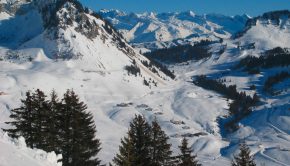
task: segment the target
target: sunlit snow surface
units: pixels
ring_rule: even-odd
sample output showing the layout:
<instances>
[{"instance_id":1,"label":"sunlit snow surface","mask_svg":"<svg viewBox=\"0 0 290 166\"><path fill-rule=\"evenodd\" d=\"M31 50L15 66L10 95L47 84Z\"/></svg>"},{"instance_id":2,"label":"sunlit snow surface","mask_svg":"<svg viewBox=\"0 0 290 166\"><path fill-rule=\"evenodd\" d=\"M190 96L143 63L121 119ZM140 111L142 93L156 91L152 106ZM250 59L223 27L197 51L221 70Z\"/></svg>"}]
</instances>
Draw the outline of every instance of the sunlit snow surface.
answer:
<instances>
[{"instance_id":1,"label":"sunlit snow surface","mask_svg":"<svg viewBox=\"0 0 290 166\"><path fill-rule=\"evenodd\" d=\"M123 35L126 39L134 45L139 48L155 49L160 48L164 48L186 43L192 43L204 40L219 40L219 38L229 38L233 34L243 29L246 22L249 18L247 15L229 17L219 14L210 14L200 15L196 14L192 11L182 12L160 13L144 13L140 14L132 13L127 13L116 10L104 10L99 11L101 15L112 23Z\"/></svg>"},{"instance_id":2,"label":"sunlit snow surface","mask_svg":"<svg viewBox=\"0 0 290 166\"><path fill-rule=\"evenodd\" d=\"M245 140L250 147L258 163L271 166L282 165L289 165L290 161L290 119L289 92L278 96L272 97L262 92L261 81L266 76L282 70L289 70L289 67L263 71L260 75L249 75L245 73L232 71L230 67L239 59L251 54L257 56L264 50L278 46L290 47L289 32L276 27L259 25L249 30L243 37L233 40L225 40L223 44L227 44L227 50L221 55L214 54L210 59L184 64L180 64L171 67L177 75L177 79L173 81L159 80L158 87L149 88L143 84L143 77L128 76L122 67L131 63L129 57L115 47L110 41L104 43L98 38L92 41L70 28L63 32L66 41L70 43L69 47L60 42L55 45L55 41L49 41L42 31L36 36L30 35L31 40L21 44L16 51L21 57L17 60L0 60L0 128L10 127L3 122L9 121L10 109L20 106L20 99L24 97L27 90L34 90L39 88L48 94L53 88L57 91L60 98L67 89L73 89L88 106L88 110L94 114L97 131L97 137L102 141L102 149L99 155L104 164L110 162L118 150L120 139L127 133L129 123L136 114L143 114L149 122L156 117L162 127L170 137L174 154L179 153L178 148L183 135L195 135L199 136L188 137L192 150L196 153L201 163L205 165L230 165L231 159L234 152L238 152L238 146L239 140ZM206 74L232 81L227 84L236 84L239 90L244 90L249 94L255 93L247 88L253 84L257 84L259 94L265 104L254 109L253 113L241 121L240 128L237 132L221 137L221 129L216 119L227 114L228 101L220 95L203 89L192 84L192 76ZM26 153L14 146L0 139L0 161L10 166L14 160L5 154L6 151L22 156ZM63 49L67 48L72 49L74 53L81 53L85 55L78 59L64 60L51 60L51 49ZM238 42L242 43L257 42L257 48L253 50L238 51L237 46ZM40 164L44 166L46 162L30 160L30 157L23 157L24 166ZM12 45L7 46L2 44L0 50L1 58L11 51ZM146 78L158 78L144 68L142 70ZM1 12L1 23L10 16ZM213 44L212 51L219 50L220 44ZM290 81L276 85L282 87ZM31 62L27 61L28 56L33 58ZM21 41L19 36L15 41ZM272 34L267 36L260 33ZM71 37L76 34L76 39Z\"/></svg>"},{"instance_id":3,"label":"sunlit snow surface","mask_svg":"<svg viewBox=\"0 0 290 166\"><path fill-rule=\"evenodd\" d=\"M34 149L30 149L26 147L25 141L23 137L20 137L18 140L14 140L8 137L6 133L4 133L0 132L0 165L3 166L17 166L21 165L26 166L61 166L61 163L58 163L57 160L61 159L61 155L57 155L53 152L48 153L43 151L43 150Z\"/></svg>"}]
</instances>

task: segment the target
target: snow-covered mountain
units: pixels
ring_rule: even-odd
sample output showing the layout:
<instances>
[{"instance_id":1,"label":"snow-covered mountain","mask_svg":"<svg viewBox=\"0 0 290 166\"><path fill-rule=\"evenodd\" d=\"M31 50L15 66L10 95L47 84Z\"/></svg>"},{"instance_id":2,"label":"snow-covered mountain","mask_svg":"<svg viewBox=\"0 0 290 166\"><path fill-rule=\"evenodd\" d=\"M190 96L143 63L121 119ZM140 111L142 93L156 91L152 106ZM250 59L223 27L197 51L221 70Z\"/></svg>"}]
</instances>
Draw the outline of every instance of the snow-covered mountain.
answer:
<instances>
[{"instance_id":1,"label":"snow-covered mountain","mask_svg":"<svg viewBox=\"0 0 290 166\"><path fill-rule=\"evenodd\" d=\"M96 14L88 10L85 10L78 1L68 1L64 0L54 1L45 1L37 0L30 2L20 1L2 2L0 42L2 59L21 62L30 61L44 61L62 59L74 60L72 65L78 66L82 71L91 71L107 73L114 71L124 71L124 66L135 64L141 69L141 73L145 73L143 77L154 77L160 81L162 76L161 71L158 77L140 62L149 60L136 52L131 46L126 43L124 39Z\"/></svg>"},{"instance_id":2,"label":"snow-covered mountain","mask_svg":"<svg viewBox=\"0 0 290 166\"><path fill-rule=\"evenodd\" d=\"M60 97L67 89L73 89L88 106L88 110L93 114L97 130L97 137L100 138L102 149L98 157L107 165L117 153L120 140L127 132L129 123L136 114L142 114L149 122L156 118L169 137L174 155L179 153L178 146L183 137L187 137L192 150L202 165L230 165L234 154L238 151L238 144L242 139L249 145L257 163L272 166L287 166L290 162L289 153L290 149L289 78L279 82L273 86L274 91L279 93L272 95L262 89L268 77L273 76L282 71L290 71L288 66L276 66L269 68L259 68L259 74L248 74L242 67L237 69L236 65L247 56L268 56L265 51L278 46L290 48L289 41L289 16L282 14L278 14L280 22L286 23L279 25L264 23L265 18L258 17L256 23L245 29L243 25L249 17L227 17L215 15L210 22L210 15L205 15L206 20L199 18L204 16L188 17L194 13L183 13L184 20L189 19L205 20L204 23L187 23L191 26L197 24L202 31L197 30L192 32L198 35L212 37L219 42L209 44L210 56L205 59L170 65L177 77L174 81L154 66L144 65L150 61L136 51L105 21L92 11L82 8L78 2L73 0L26 0L1 0L0 13L0 128L6 128L11 127L3 122L9 121L10 110L18 107L27 90L39 88L48 94L54 88ZM257 92L262 101L252 109L252 113L237 122L239 129L231 133L224 132L224 126L219 120L230 116L228 111L231 100L216 92L202 88L192 83L192 78L205 73L209 78L224 80L226 85L237 85L237 91L245 91L249 96ZM40 152L44 159L38 159L38 151L25 148L19 149L3 133L0 137L0 165L9 166L14 162L18 165L20 158L14 158L9 154L16 154L22 159L24 165L49 165L51 154ZM127 74L126 66L136 67L140 69L140 74ZM132 39L142 39L142 31L134 34ZM242 31L241 35L232 39L231 35L238 31ZM178 17L182 17L182 13L176 14L172 13L172 21ZM175 39L174 35L168 35L165 39L170 42ZM170 15L158 16L153 13L157 20L164 19ZM136 21L143 17L149 18L150 14L137 16ZM179 37L190 37L190 28L184 35ZM149 87L144 85L145 80L150 83ZM279 48L275 56L282 54ZM129 19L127 23L135 22ZM124 23L125 28L130 26ZM165 29L164 36L167 34Z\"/></svg>"},{"instance_id":3,"label":"snow-covered mountain","mask_svg":"<svg viewBox=\"0 0 290 166\"><path fill-rule=\"evenodd\" d=\"M111 22L123 35L131 44L137 47L142 48L154 49L174 46L177 45L197 42L201 40L212 40L217 41L221 38L229 38L235 33L242 30L244 27L246 22L250 17L246 15L230 17L218 14L212 14L198 15L191 11L175 13L162 13L158 14L154 13L142 13L144 14L127 13L116 10L101 10L100 13L103 17Z\"/></svg>"},{"instance_id":4,"label":"snow-covered mountain","mask_svg":"<svg viewBox=\"0 0 290 166\"><path fill-rule=\"evenodd\" d=\"M290 104L289 77L274 83L273 88L274 93L270 94L264 89L267 81L283 72L289 72L289 52L290 45L289 28L289 11L276 11L267 13L261 16L250 19L242 30L231 38L226 38L222 41L208 44L207 47L211 55L205 59L189 61L185 63L176 63L170 65L177 75L178 83L176 83L172 89L162 90L161 94L171 99L171 103L167 99L162 101L168 106L160 108L165 112L160 119L167 117L174 116L174 121L178 117L178 122L182 121L190 127L197 128L192 122L199 124L201 128L200 132L203 132L209 135L196 137L189 137L193 133L199 133L189 130L184 130L185 126L175 132L169 127L165 127L167 131L173 139L186 135L191 141L192 148L198 155L203 164L208 165L230 165L229 160L237 150L238 145L241 141L245 141L251 149L257 163L263 165L270 165L285 166L289 165L290 135L289 128L290 116L289 112ZM225 132L224 126L217 119L230 116L227 111L229 109L228 105L231 101L213 91L209 91L190 83L184 83L199 75L203 74L213 79L222 80L225 85L236 85L239 92L244 91L247 95L252 95L256 92L262 100L259 104L251 108L253 111L250 115L243 117L237 124L239 129L237 131L230 133ZM259 63L252 61L248 62L255 64L250 67L243 66L237 69L237 65L248 56L262 57L259 59L266 59L270 56L267 63L270 64L278 60L272 57L283 55L286 49L288 59L278 62L288 64L268 67L259 67ZM177 49L175 53L179 51L179 56L183 57L185 52ZM158 108L155 102L151 101L149 105ZM170 57L170 49L165 49L167 56ZM150 97L158 98L160 94L155 94ZM161 126L166 126L166 119ZM261 62L266 65L266 60ZM286 48L285 50L276 47ZM170 116L169 112L173 112Z\"/></svg>"},{"instance_id":5,"label":"snow-covered mountain","mask_svg":"<svg viewBox=\"0 0 290 166\"><path fill-rule=\"evenodd\" d=\"M290 65L290 55L289 51L290 45L290 31L289 23L290 19L289 15L290 11L275 11L266 13L261 16L250 19L243 31L239 33L232 39L226 39L220 43L215 43L208 46L212 53L212 57L199 61L192 61L185 63L174 65L173 67L176 73L180 73L179 78L182 77L186 78L190 76L195 76L203 74L212 79L222 80L227 85L236 85L239 91L244 91L248 94L258 93L262 102L252 108L253 112L238 122L239 129L232 133L226 133L223 137L229 144L220 149L221 155L231 157L239 142L243 140L249 145L255 157L257 163L268 166L275 165L285 166L289 165L290 153L289 155L290 146L289 142L290 138L289 123L290 117L289 111L290 91L289 76L280 80L276 77L282 72L290 72L289 63ZM265 90L265 86L272 81L274 82L272 92ZM257 57L255 60L244 59L252 56ZM238 70L237 68L242 62L246 62ZM285 55L283 61L281 55ZM266 67L260 67L259 63ZM286 63L288 65L277 65ZM220 132L223 133L223 127ZM260 63L257 59L261 59ZM194 95L195 97L200 95ZM213 107L207 107L213 109Z\"/></svg>"},{"instance_id":6,"label":"snow-covered mountain","mask_svg":"<svg viewBox=\"0 0 290 166\"><path fill-rule=\"evenodd\" d=\"M150 92L150 88L162 87L172 80L162 72L145 57L139 54L109 25L96 14L91 11L84 9L78 1L72 0L36 0L32 1L20 0L5 1L1 0L0 23L0 113L0 128L5 128L10 127L5 124L9 119L10 109L20 106L20 100L26 91L40 88L48 94L53 88L60 94L69 89L73 89L80 95L81 99L87 103L90 111L96 115L96 121L99 136L103 141L101 146L105 149L101 155L106 164L111 159L118 146L119 140L126 131L126 127L115 122L111 117L116 105L129 100L133 98L137 98ZM130 116L121 118L123 119L130 118ZM111 130L115 132L106 133ZM10 164L5 162L5 166Z\"/></svg>"},{"instance_id":7,"label":"snow-covered mountain","mask_svg":"<svg viewBox=\"0 0 290 166\"><path fill-rule=\"evenodd\" d=\"M245 28L234 36L236 40L236 41L240 42L241 45L246 45L250 43L256 43L255 46L258 50L265 50L280 46L281 47L288 47L289 49L290 33L290 11L288 10L284 10L280 11L276 11L265 13L262 15L248 20Z\"/></svg>"}]
</instances>

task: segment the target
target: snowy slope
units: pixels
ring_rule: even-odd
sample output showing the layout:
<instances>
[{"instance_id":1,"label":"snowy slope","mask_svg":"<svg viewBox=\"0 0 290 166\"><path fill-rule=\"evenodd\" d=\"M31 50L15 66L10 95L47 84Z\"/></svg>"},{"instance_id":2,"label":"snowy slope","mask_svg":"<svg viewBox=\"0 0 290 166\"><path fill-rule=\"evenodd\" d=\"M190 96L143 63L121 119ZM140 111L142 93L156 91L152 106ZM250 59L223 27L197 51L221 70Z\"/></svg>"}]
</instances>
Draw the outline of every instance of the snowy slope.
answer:
<instances>
[{"instance_id":1,"label":"snowy slope","mask_svg":"<svg viewBox=\"0 0 290 166\"><path fill-rule=\"evenodd\" d=\"M268 165L282 165L284 166L289 165L290 153L290 146L289 142L290 138L289 123L290 117L289 110L290 106L289 103L290 99L289 86L289 80L286 79L274 87L285 92L274 96L272 96L264 92L261 87L257 89L258 93L262 96L264 102L260 107L255 108L255 112L241 122L242 128L228 137L235 143L235 139L239 139L244 138L252 148L258 161L258 163ZM257 56L261 56L264 51L277 47L290 48L290 11L277 11L269 12L248 21L247 26L240 36L232 41L234 43L242 46L251 43L255 43L255 49L250 49L240 50L240 57L243 57L251 55ZM248 80L244 82L249 86L255 83L258 87L264 84L266 78L282 71L290 71L289 65L284 67L278 67L262 70L261 74L248 77Z\"/></svg>"},{"instance_id":2,"label":"snowy slope","mask_svg":"<svg viewBox=\"0 0 290 166\"><path fill-rule=\"evenodd\" d=\"M232 17L216 14L198 15L191 11L176 13L162 13L158 14L154 13L148 13L138 14L132 13L128 14L117 10L101 10L100 13L105 19L107 19L122 33L126 40L131 42L136 47L152 49L168 47L180 44L189 43L193 43L197 41L208 39L209 40L219 40L219 38L229 38L233 34L243 29L246 22L249 17L245 15Z\"/></svg>"},{"instance_id":3,"label":"snowy slope","mask_svg":"<svg viewBox=\"0 0 290 166\"><path fill-rule=\"evenodd\" d=\"M237 152L239 142L244 141L249 145L257 163L261 165L278 166L288 166L290 162L290 146L289 142L290 138L289 126L290 118L289 109L290 107L289 78L274 87L284 92L277 95L270 95L263 90L263 86L267 78L276 74L282 71L290 71L289 66L269 68L270 69L261 69L260 74L249 74L241 70L235 69L235 66L239 61L247 56L263 56L264 51L277 47L290 48L289 25L289 12L281 11L265 13L264 15L253 19L255 23L245 29L241 35L237 38L224 40L224 43L217 43L210 46L213 53L212 57L207 60L202 60L198 62L190 62L173 66L174 72L180 73L179 77L183 79L198 75L205 74L211 78L225 79L227 85L237 85L238 91L244 91L248 94L252 94L256 91L261 98L262 102L259 106L253 108L253 113L245 118L239 123L240 129L233 133L228 133L223 136L223 140L229 143L221 148L220 152L223 157L230 158ZM221 54L217 53L220 48L226 44L226 50ZM264 16L275 13L275 20ZM255 85L258 90L252 90L248 87ZM249 47L250 43L255 43L255 48ZM217 158L217 163L224 160ZM208 109L214 109L209 106ZM215 108L220 106L216 105Z\"/></svg>"},{"instance_id":4,"label":"snowy slope","mask_svg":"<svg viewBox=\"0 0 290 166\"><path fill-rule=\"evenodd\" d=\"M209 156L220 156L219 149L226 144L219 135L218 125L215 121L216 117L225 114L226 101L216 96L210 99L209 95L201 97L207 92L201 89L192 90L191 84L180 81L164 81L169 79L160 72L161 78L141 64L139 60L147 60L143 56L135 52L130 46L125 43L125 48L120 46L120 41L114 41L114 36L110 35L101 25L106 23L93 17L90 21L95 20L100 32L95 38L89 39L81 32L76 31L77 23L68 24L67 20L61 20L59 26L46 27L46 19L33 4L25 3L26 7L30 9L28 13L35 12L35 17L29 17L40 21L35 21L35 26L39 26L38 23L43 23L35 34L30 36L27 40L22 40L22 37L16 38L10 35L15 33L13 28L10 33L1 34L12 40L8 43L3 41L1 45L0 78L1 82L0 89L0 129L9 127L4 122L9 121L10 109L18 107L21 99L27 90L39 88L48 93L54 88L60 96L68 89L74 89L88 106L88 110L94 114L98 132L97 136L102 140L102 150L99 156L104 163L110 162L117 151L120 140L124 135L134 114L143 114L149 121L156 116L166 131L172 138L175 153L178 153L177 147L182 139L182 135L194 134L201 135L192 139L191 143L198 141L195 145L202 153L201 158L208 162L213 159ZM134 58L141 69L142 77L129 76L123 67L131 63ZM13 20L21 16L12 12L4 12L7 17L2 18L1 23L6 22L13 25L23 23ZM143 85L144 76L147 79L153 79L158 82L158 87L151 86L151 89ZM203 112L209 102L221 105L209 113ZM64 14L64 10L73 7L71 11L75 10L73 5L69 4L64 8L60 8L57 13ZM132 103L125 107L117 107L119 103ZM223 163L229 163L228 159L224 159ZM100 36L105 35L104 43ZM20 19L25 23L28 19ZM182 125L175 124L184 121ZM146 108L140 104L147 104ZM201 118L195 117L198 113ZM38 8L44 6L37 4ZM91 18L89 14L84 15ZM24 34L31 31L27 30Z\"/></svg>"},{"instance_id":5,"label":"snowy slope","mask_svg":"<svg viewBox=\"0 0 290 166\"><path fill-rule=\"evenodd\" d=\"M289 48L290 34L290 11L285 10L287 11L278 11L270 12L266 13L261 16L254 18L250 19L247 23L247 25L243 31L237 34L237 37L236 42L240 42L240 45L245 45L251 43L256 43L255 46L257 50L266 50L271 49L275 47L285 47Z\"/></svg>"},{"instance_id":6,"label":"snowy slope","mask_svg":"<svg viewBox=\"0 0 290 166\"><path fill-rule=\"evenodd\" d=\"M161 77L153 73L139 62L147 59L137 53L127 43L123 44L117 34L105 29L105 22L84 12L79 20L79 15L74 14L77 8L74 4L68 3L57 10L56 18L61 18L56 25L48 19L54 17L50 12L43 16L45 4L51 2L42 0L37 5L23 2L28 9L26 14L34 13L35 24L37 32L25 28L16 34L24 34L17 37L11 37L16 31L12 27L10 32L5 34L0 32L1 36L10 35L6 37L12 42L0 42L0 83L0 128L10 127L3 122L9 121L10 109L18 107L27 90L39 88L48 93L54 88L60 96L68 89L73 89L88 106L88 111L93 113L97 131L97 137L101 139L102 149L99 156L103 164L108 164L117 152L120 141L127 131L129 123L135 114L143 114L149 122L156 117L162 127L171 138L174 154L179 153L178 146L183 136L187 137L193 151L198 154L198 158L203 165L230 165L233 152L238 152L237 147L239 139L245 139L256 158L257 162L267 165L289 165L290 161L289 152L290 147L289 142L289 94L272 97L267 96L258 88L258 93L262 96L264 103L255 109L251 115L241 121L240 130L226 136L221 136L221 127L216 119L228 114L228 100L215 92L206 90L196 86L191 83L192 76L206 74L216 77L226 78L232 81L227 84L237 84L239 90L245 90L249 94L254 94L248 87L252 84L260 85L267 76L281 70L289 70L289 68L263 70L261 75L249 75L241 71L231 70L232 65L245 56L253 54L258 56L265 48L256 47L255 49L238 49L238 44L254 39L258 45L262 46L264 41L276 44L274 40L256 35L249 29L244 35L236 39L226 39L221 43L216 43L211 46L213 54L210 59L186 64L178 64L172 67L177 75L177 79L172 81L160 72ZM18 14L6 11L1 13L1 23L7 22L11 25L29 23L30 19L22 19ZM124 66L133 64L133 58L140 68L142 76L133 76L124 71ZM15 147L0 138L0 147L21 155L26 152L14 150ZM151 86L151 89L143 85L144 76L148 80L153 79L158 82L158 87ZM227 45L225 52L221 54L215 54L221 45ZM36 32L28 36L28 40L23 40L25 33ZM288 40L286 33L280 35L282 40ZM45 165L46 161L36 161L37 164ZM10 161L8 156L3 155L4 161ZM273 35L284 32L277 29ZM251 26L259 31L260 26ZM17 18L23 22L12 22ZM86 25L87 19L93 26ZM24 166L31 165L29 160ZM262 26L266 30L271 26ZM0 23L0 29L4 27ZM82 24L83 30L79 29ZM120 108L120 104L125 106Z\"/></svg>"},{"instance_id":7,"label":"snowy slope","mask_svg":"<svg viewBox=\"0 0 290 166\"><path fill-rule=\"evenodd\" d=\"M102 20L93 15L90 11L86 11L72 2L59 1L55 5L54 1L42 1L40 0L29 3L21 1L12 4L18 7L14 13L5 11L1 13L11 16L2 18L0 28L1 28L0 39L1 50L3 58L12 61L24 62L34 60L38 55L53 59L65 59L78 60L79 66L82 70L96 70L102 72L107 72L123 70L126 65L131 65L134 59L140 67L144 77L154 77L158 81L163 80L156 76L142 65L141 60L148 61L145 57L135 52L132 47L127 44L113 29ZM43 52L43 55L36 54L34 49L40 49L40 54ZM160 77L166 77L160 72ZM23 26L26 28L19 28Z\"/></svg>"},{"instance_id":8,"label":"snowy slope","mask_svg":"<svg viewBox=\"0 0 290 166\"><path fill-rule=\"evenodd\" d=\"M0 88L0 128L10 127L3 122L9 121L10 108L11 109L19 106L19 102L25 92L37 88L43 89L47 93L54 89L61 95L67 89L74 89L89 106L89 110L95 114L99 132L98 135L102 140L104 150L101 156L104 163L108 163L112 158L113 154L111 149L117 150L119 140L126 131L124 126L116 124L105 111L113 109L115 105L140 96L150 92L150 88L156 87L152 82L156 82L159 87L165 86L171 80L157 68L146 68L141 61L149 61L148 59L139 54L129 45L108 25L101 19L89 11L84 11L73 1L60 1L56 5L54 1L38 0L31 2L22 1L16 1L10 4L0 1L4 8L1 10L0 31L0 79L1 83ZM128 74L124 67L128 65L133 65L133 62L140 70L140 75L134 76ZM150 87L143 85L144 80L150 83ZM106 134L109 130L117 130L117 132ZM30 25L23 28L20 28L25 25ZM15 6L14 10L9 10L13 7ZM131 112L132 117L135 112ZM150 70L155 69L154 73Z\"/></svg>"},{"instance_id":9,"label":"snowy slope","mask_svg":"<svg viewBox=\"0 0 290 166\"><path fill-rule=\"evenodd\" d=\"M62 166L60 165L62 164L57 162L58 159L61 159L61 155L57 155L53 152L48 153L41 150L34 149L30 149L26 147L25 141L22 137L17 140L13 140L8 137L7 134L0 132L0 162L1 166L17 166L21 165L38 166Z\"/></svg>"}]
</instances>

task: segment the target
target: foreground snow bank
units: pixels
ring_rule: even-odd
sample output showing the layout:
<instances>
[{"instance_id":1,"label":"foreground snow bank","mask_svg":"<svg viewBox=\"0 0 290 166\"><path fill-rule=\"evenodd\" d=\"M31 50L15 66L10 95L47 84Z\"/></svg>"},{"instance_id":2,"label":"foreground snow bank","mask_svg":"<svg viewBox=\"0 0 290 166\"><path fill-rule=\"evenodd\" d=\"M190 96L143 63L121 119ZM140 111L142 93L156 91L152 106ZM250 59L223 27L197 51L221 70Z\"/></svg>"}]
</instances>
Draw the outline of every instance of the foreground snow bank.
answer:
<instances>
[{"instance_id":1,"label":"foreground snow bank","mask_svg":"<svg viewBox=\"0 0 290 166\"><path fill-rule=\"evenodd\" d=\"M18 165L25 166L61 166L62 164L57 162L57 160L61 159L63 157L61 155L57 155L53 152L48 153L42 150L34 149L27 148L25 141L23 137L21 137L17 140L9 138L6 133L4 133L0 132L0 165L3 166L20 166Z\"/></svg>"}]
</instances>

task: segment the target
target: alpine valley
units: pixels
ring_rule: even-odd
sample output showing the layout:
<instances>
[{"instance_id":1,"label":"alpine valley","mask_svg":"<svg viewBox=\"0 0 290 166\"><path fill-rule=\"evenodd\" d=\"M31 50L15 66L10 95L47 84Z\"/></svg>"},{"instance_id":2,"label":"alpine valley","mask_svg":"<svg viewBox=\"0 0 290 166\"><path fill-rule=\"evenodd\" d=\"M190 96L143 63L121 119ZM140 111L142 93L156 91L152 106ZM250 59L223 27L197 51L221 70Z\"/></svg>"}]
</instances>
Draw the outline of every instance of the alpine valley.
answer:
<instances>
[{"instance_id":1,"label":"alpine valley","mask_svg":"<svg viewBox=\"0 0 290 166\"><path fill-rule=\"evenodd\" d=\"M218 14L198 15L191 11L186 12L129 14L116 10L103 10L96 12L84 7L76 0L0 0L0 166L60 166L61 155L54 152L28 148L23 137L12 139L2 129L12 128L11 124L4 123L11 121L11 110L21 106L21 99L25 98L27 91L43 90L48 95L53 90L61 97L68 89L72 89L87 106L87 111L91 113L97 130L96 137L100 139L101 147L98 157L102 164L109 165L119 151L120 141L128 132L131 122L135 115L141 115L149 122L157 120L161 127L169 137L169 142L174 155L180 154L179 147L183 138L187 138L190 149L196 155L199 163L208 166L220 166L231 165L234 155L239 153L239 143L245 142L250 149L257 165L276 166L289 166L290 160L290 17L290 11L286 10L268 12L256 17L245 15L231 17Z\"/></svg>"}]
</instances>

